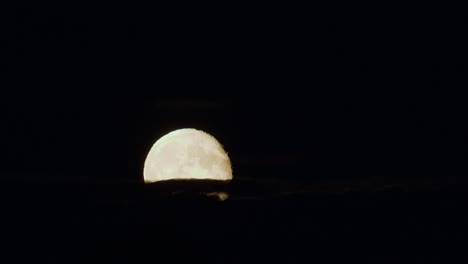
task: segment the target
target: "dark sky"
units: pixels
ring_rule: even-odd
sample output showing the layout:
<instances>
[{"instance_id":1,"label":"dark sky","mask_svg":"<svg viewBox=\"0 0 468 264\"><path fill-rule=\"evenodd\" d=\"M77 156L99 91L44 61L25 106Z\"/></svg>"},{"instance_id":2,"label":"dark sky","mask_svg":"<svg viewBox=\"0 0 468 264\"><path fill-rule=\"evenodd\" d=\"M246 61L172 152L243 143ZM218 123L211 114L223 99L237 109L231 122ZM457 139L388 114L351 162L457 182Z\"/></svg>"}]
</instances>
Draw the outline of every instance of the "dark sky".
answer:
<instances>
[{"instance_id":1,"label":"dark sky","mask_svg":"<svg viewBox=\"0 0 468 264\"><path fill-rule=\"evenodd\" d=\"M426 7L368 6L363 5L302 7L262 6L197 6L33 6L2 9L1 95L0 172L4 178L27 177L37 178L138 179L141 175L145 156L156 139L176 128L192 127L204 130L219 139L232 159L235 177L258 177L301 180L382 178L387 179L414 179L461 177L466 174L467 144L466 100L456 90L466 87L466 22L456 8Z\"/></svg>"}]
</instances>

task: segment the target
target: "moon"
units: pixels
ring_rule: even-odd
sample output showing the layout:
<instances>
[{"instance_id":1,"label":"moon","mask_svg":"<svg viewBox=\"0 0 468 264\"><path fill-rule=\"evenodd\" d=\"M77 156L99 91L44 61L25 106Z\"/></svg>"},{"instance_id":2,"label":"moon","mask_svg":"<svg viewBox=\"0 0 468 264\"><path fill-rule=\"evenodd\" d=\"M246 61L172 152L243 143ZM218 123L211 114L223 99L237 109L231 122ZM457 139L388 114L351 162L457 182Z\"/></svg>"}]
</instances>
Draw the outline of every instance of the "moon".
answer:
<instances>
[{"instance_id":1,"label":"moon","mask_svg":"<svg viewBox=\"0 0 468 264\"><path fill-rule=\"evenodd\" d=\"M145 161L144 168L144 180L148 183L167 180L178 179L206 179L227 181L232 179L232 171L230 159L220 143L214 137L203 131L191 128L185 128L170 132L156 141L149 153Z\"/></svg>"}]
</instances>

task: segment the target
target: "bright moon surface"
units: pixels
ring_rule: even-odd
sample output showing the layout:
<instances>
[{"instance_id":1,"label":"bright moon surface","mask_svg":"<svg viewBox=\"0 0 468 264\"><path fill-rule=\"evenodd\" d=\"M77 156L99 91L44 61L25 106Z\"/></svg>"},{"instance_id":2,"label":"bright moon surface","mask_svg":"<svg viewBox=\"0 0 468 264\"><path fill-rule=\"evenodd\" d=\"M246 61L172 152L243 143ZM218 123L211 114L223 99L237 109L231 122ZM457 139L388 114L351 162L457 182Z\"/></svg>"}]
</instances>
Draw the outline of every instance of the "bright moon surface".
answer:
<instances>
[{"instance_id":1,"label":"bright moon surface","mask_svg":"<svg viewBox=\"0 0 468 264\"><path fill-rule=\"evenodd\" d=\"M145 161L144 170L144 178L145 182L152 182L176 179L199 179L228 180L232 180L232 171L230 159L220 143L212 136L202 131L189 128L173 131L160 138L152 147Z\"/></svg>"}]
</instances>

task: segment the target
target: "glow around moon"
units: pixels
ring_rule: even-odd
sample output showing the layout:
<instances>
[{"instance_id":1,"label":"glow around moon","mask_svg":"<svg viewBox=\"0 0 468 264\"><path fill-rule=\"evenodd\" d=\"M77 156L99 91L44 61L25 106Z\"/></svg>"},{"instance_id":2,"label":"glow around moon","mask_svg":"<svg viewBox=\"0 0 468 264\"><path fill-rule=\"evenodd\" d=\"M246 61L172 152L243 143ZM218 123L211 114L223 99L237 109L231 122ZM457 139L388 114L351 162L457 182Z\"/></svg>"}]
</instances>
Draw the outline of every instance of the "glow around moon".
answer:
<instances>
[{"instance_id":1,"label":"glow around moon","mask_svg":"<svg viewBox=\"0 0 468 264\"><path fill-rule=\"evenodd\" d=\"M145 182L152 182L176 179L199 179L228 180L232 180L232 171L230 159L220 143L212 136L202 131L189 128L187 129L180 129L169 133L158 140L151 149L146 159L144 167L144 178Z\"/></svg>"}]
</instances>

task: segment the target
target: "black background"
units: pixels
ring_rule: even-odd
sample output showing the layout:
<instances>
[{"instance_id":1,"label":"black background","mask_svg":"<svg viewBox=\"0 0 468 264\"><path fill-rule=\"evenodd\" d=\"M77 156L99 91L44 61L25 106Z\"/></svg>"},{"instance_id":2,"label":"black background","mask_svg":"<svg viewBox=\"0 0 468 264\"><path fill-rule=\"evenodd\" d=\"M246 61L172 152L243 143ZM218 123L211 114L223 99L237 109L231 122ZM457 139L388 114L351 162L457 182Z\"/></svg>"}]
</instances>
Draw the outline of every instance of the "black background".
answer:
<instances>
[{"instance_id":1,"label":"black background","mask_svg":"<svg viewBox=\"0 0 468 264\"><path fill-rule=\"evenodd\" d=\"M466 172L466 127L463 97L454 91L464 87L466 37L463 33L464 19L451 9L429 5L417 11L411 7L354 5L342 6L281 7L273 4L253 6L125 6L29 6L3 10L2 108L2 172L33 172L56 173L63 177L91 175L97 179L139 179L145 156L154 141L171 130L186 127L202 129L216 136L229 152L238 176L314 179L357 178L364 177L415 178L463 176Z\"/></svg>"},{"instance_id":2,"label":"black background","mask_svg":"<svg viewBox=\"0 0 468 264\"><path fill-rule=\"evenodd\" d=\"M0 17L2 28L1 79L0 174L13 210L26 206L22 218L43 215L38 224L46 229L32 227L21 234L55 238L53 247L69 253L60 241L93 249L73 254L96 256L103 244L111 243L101 255L105 259L113 250L125 248L124 240L143 239L129 231L146 220L166 221L136 200L120 204L122 197L103 199L112 187L102 190L82 187L30 186L27 182L141 182L144 159L153 143L164 134L179 128L193 127L210 133L224 145L233 163L234 177L259 180L274 179L278 182L293 180L300 183L385 182L417 182L412 192L377 196L367 193L356 196L317 198L305 197L283 201L270 201L266 204L232 204L221 213L240 229L223 235L246 240L250 248L262 243L282 249L280 240L289 241L284 255L298 260L308 256L297 240L308 240L330 250L348 248L355 241L342 233L365 237L370 241L384 241L375 232L383 232L393 243L407 245L429 241L451 241L466 237L458 228L444 230L458 216L462 206L458 196L446 197L456 189L420 195L419 191L426 181L462 184L466 182L467 131L465 98L462 91L466 86L466 22L459 8L426 4L422 6L373 5L350 3L342 5L288 6L276 4L195 4L154 5L116 4L106 6L64 5L36 5L2 8ZM238 256L243 263L251 252L240 247ZM194 237L189 244L194 252L203 247ZM307 212L317 211L331 217L311 218ZM150 229L149 234L169 236L169 231ZM390 253L376 262L387 260L405 253ZM186 235L199 236L201 231L185 231L177 233ZM11 220L10 226L22 226L29 222ZM183 206L179 208L202 208L208 212L207 205ZM282 216L275 207L282 208L290 217ZM27 184L12 189L10 182ZM343 226L339 219L355 219ZM168 211L171 206L161 205L158 210ZM39 197L39 202L31 206L26 204ZM344 245L333 243L346 237ZM135 244L129 262L138 250ZM22 195L11 198L19 189ZM247 218L257 221L249 226ZM54 259L54 251L45 254ZM423 208L415 213L412 206ZM232 248L243 243L232 242ZM63 203L55 200L63 195Z\"/></svg>"}]
</instances>

